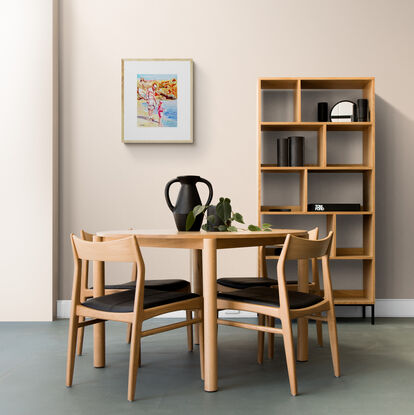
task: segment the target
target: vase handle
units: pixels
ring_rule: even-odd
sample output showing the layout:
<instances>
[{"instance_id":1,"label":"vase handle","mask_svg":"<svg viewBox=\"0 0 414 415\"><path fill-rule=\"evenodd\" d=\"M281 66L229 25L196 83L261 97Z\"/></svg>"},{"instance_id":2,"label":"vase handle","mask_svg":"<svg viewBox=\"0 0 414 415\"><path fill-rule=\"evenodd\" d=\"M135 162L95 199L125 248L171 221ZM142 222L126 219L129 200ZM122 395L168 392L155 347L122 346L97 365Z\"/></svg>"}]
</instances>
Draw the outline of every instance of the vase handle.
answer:
<instances>
[{"instance_id":1,"label":"vase handle","mask_svg":"<svg viewBox=\"0 0 414 415\"><path fill-rule=\"evenodd\" d=\"M209 195L207 200L205 204L205 205L209 205L212 200L213 196L213 189L211 183L207 180L203 178L200 177L198 181L199 182L205 183L208 187L209 191Z\"/></svg>"},{"instance_id":2,"label":"vase handle","mask_svg":"<svg viewBox=\"0 0 414 415\"><path fill-rule=\"evenodd\" d=\"M173 212L175 207L171 202L169 195L169 190L172 184L180 181L178 180L180 179L176 178L171 180L166 184L165 191L165 196L166 202L170 210Z\"/></svg>"}]
</instances>

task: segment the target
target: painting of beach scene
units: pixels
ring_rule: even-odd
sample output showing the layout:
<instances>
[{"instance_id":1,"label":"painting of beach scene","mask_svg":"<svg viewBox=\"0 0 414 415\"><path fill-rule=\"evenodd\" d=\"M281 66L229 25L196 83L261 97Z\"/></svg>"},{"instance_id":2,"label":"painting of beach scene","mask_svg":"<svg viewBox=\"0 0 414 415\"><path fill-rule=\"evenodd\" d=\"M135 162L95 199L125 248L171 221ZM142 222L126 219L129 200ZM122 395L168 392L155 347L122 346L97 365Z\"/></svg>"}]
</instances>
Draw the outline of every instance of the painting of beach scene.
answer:
<instances>
[{"instance_id":1,"label":"painting of beach scene","mask_svg":"<svg viewBox=\"0 0 414 415\"><path fill-rule=\"evenodd\" d=\"M177 127L177 74L137 74L137 127Z\"/></svg>"},{"instance_id":2,"label":"painting of beach scene","mask_svg":"<svg viewBox=\"0 0 414 415\"><path fill-rule=\"evenodd\" d=\"M123 143L193 143L193 59L140 59L126 58L121 60L121 139Z\"/></svg>"}]
</instances>

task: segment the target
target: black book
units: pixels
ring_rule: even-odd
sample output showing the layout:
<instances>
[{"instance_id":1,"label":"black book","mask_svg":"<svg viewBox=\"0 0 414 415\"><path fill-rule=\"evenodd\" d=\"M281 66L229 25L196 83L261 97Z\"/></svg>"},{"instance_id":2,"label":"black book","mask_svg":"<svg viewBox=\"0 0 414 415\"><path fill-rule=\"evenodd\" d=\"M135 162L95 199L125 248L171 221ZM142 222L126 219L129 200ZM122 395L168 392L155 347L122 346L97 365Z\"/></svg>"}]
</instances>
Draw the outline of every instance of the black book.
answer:
<instances>
[{"instance_id":1,"label":"black book","mask_svg":"<svg viewBox=\"0 0 414 415\"><path fill-rule=\"evenodd\" d=\"M308 211L342 211L359 211L362 209L361 208L360 204L356 203L311 203L313 204L308 204Z\"/></svg>"}]
</instances>

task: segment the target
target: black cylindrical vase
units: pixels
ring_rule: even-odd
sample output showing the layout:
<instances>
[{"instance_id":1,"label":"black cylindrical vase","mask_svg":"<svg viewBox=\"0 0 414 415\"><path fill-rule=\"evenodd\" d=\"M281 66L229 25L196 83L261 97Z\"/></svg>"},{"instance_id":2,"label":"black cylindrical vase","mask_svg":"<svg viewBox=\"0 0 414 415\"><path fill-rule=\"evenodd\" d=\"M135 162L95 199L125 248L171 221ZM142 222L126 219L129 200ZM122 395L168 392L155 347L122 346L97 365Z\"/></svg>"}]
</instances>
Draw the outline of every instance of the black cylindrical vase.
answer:
<instances>
[{"instance_id":1,"label":"black cylindrical vase","mask_svg":"<svg viewBox=\"0 0 414 415\"><path fill-rule=\"evenodd\" d=\"M292 166L303 166L304 164L304 137L302 136L293 136L289 137L289 165Z\"/></svg>"},{"instance_id":2,"label":"black cylindrical vase","mask_svg":"<svg viewBox=\"0 0 414 415\"><path fill-rule=\"evenodd\" d=\"M319 102L318 105L318 122L327 122L328 120L328 102Z\"/></svg>"},{"instance_id":3,"label":"black cylindrical vase","mask_svg":"<svg viewBox=\"0 0 414 415\"><path fill-rule=\"evenodd\" d=\"M358 99L357 102L357 121L360 122L367 122L368 120L368 99Z\"/></svg>"},{"instance_id":4,"label":"black cylindrical vase","mask_svg":"<svg viewBox=\"0 0 414 415\"><path fill-rule=\"evenodd\" d=\"M286 138L278 138L277 141L277 165L280 166L289 166L289 140Z\"/></svg>"}]
</instances>

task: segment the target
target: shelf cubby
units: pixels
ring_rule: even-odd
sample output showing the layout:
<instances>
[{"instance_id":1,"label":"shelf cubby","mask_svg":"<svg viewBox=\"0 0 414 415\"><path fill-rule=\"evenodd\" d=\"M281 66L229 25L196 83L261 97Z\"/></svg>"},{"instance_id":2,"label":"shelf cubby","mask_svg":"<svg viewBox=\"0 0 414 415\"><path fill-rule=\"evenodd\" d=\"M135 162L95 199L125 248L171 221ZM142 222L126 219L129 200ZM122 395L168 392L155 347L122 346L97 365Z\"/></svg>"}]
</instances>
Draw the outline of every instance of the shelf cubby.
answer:
<instances>
[{"instance_id":1,"label":"shelf cubby","mask_svg":"<svg viewBox=\"0 0 414 415\"><path fill-rule=\"evenodd\" d=\"M265 165L277 167L277 138L286 138L290 136L304 136L304 166L315 167L322 167L326 164L325 157L325 152L326 132L323 126L318 126L318 128L306 129L308 128L288 129L290 130L282 129L266 130L262 132L262 164ZM290 166L289 169L293 169Z\"/></svg>"},{"instance_id":2,"label":"shelf cubby","mask_svg":"<svg viewBox=\"0 0 414 415\"><path fill-rule=\"evenodd\" d=\"M355 287L348 287L344 284L334 285L335 304L352 305L371 305L375 303L375 105L374 78L303 78L259 78L259 120L258 124L259 146L259 223L267 222L276 227L310 229L318 225L321 236L333 229L334 237L331 249L331 258L334 262L333 273L334 281L349 283L356 267L360 270ZM369 102L370 117L368 122L317 122L317 102L327 101L330 106L343 99L354 100L365 97ZM301 134L305 137L305 166L283 167L277 165L276 138ZM312 212L307 210L308 203L360 203L361 211ZM273 248L266 248L267 260L278 260ZM359 238L355 241L347 240L346 231ZM310 151L306 146L311 143L311 136L316 142ZM290 209L283 212L277 209ZM353 261L358 265L350 266Z\"/></svg>"}]
</instances>

